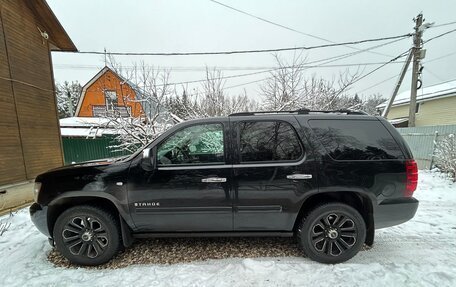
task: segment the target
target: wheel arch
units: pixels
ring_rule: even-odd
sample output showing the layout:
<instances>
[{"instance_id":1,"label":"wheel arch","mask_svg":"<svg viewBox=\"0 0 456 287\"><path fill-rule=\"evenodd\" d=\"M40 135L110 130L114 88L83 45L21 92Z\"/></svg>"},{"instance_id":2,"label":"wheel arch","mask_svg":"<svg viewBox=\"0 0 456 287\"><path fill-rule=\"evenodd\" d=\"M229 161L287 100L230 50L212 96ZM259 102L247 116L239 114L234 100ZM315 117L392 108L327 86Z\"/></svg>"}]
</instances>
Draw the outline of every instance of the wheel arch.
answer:
<instances>
[{"instance_id":1,"label":"wheel arch","mask_svg":"<svg viewBox=\"0 0 456 287\"><path fill-rule=\"evenodd\" d=\"M372 199L369 195L353 191L330 191L326 192L321 192L310 195L303 200L301 207L295 221L293 230L297 230L300 222L308 213L310 211L322 203L335 202L344 203L356 209L362 216L366 224L366 238L365 243L370 246L373 245L375 230L373 213L374 211L374 204Z\"/></svg>"},{"instance_id":2,"label":"wheel arch","mask_svg":"<svg viewBox=\"0 0 456 287\"><path fill-rule=\"evenodd\" d=\"M132 222L129 215L121 208L120 204L116 202L114 198L109 198L109 196L105 196L92 194L85 194L81 195L79 191L74 193L65 194L53 200L48 206L47 221L49 233L52 236L55 224L58 218L63 212L69 208L80 205L91 205L100 207L113 214L119 219L119 227L120 228L124 246L127 247L131 244Z\"/></svg>"}]
</instances>

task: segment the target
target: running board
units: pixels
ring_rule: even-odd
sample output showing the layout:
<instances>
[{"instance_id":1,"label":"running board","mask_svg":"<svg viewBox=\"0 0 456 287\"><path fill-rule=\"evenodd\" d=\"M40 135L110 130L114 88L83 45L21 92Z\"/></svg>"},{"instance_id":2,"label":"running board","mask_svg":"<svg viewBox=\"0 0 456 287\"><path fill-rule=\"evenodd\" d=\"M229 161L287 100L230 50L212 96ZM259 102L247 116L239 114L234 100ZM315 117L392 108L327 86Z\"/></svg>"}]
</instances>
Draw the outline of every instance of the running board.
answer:
<instances>
[{"instance_id":1,"label":"running board","mask_svg":"<svg viewBox=\"0 0 456 287\"><path fill-rule=\"evenodd\" d=\"M131 235L135 238L160 238L183 237L291 237L295 234L292 232L173 232L165 233L159 232L151 233L135 233Z\"/></svg>"}]
</instances>

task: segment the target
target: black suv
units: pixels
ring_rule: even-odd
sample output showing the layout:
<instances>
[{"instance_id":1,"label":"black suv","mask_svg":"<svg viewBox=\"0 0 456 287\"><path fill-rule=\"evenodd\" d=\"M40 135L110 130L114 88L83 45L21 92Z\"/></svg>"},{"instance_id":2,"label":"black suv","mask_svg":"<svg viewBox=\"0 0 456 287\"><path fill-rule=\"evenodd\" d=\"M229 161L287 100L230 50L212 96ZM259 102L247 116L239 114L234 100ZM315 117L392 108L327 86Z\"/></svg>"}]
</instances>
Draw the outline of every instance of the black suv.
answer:
<instances>
[{"instance_id":1,"label":"black suv","mask_svg":"<svg viewBox=\"0 0 456 287\"><path fill-rule=\"evenodd\" d=\"M373 245L375 229L396 225L411 219L417 210L418 202L412 195L417 186L418 170L409 148L398 132L384 119L349 110L331 111L318 111L301 110L286 112L237 113L226 117L192 120L177 125L160 136L145 148L125 159L82 163L52 170L38 176L35 185L36 202L30 208L31 218L36 226L64 256L74 263L84 265L96 265L109 261L121 248L130 246L134 238L155 237L220 236L296 236L299 245L309 258L324 263L339 263L352 258L365 244Z\"/></svg>"}]
</instances>

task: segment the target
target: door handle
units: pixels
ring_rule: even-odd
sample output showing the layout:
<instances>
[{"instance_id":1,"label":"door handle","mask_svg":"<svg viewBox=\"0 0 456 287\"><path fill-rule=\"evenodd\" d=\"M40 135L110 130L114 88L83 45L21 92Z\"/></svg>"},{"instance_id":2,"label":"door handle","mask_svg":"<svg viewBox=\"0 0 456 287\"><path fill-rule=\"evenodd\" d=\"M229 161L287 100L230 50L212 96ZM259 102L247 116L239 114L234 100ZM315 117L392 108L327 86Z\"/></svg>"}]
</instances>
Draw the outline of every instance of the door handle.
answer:
<instances>
[{"instance_id":1,"label":"door handle","mask_svg":"<svg viewBox=\"0 0 456 287\"><path fill-rule=\"evenodd\" d=\"M208 177L210 178L205 178L201 179L201 182L208 183L222 183L227 181L227 179L226 178L214 177Z\"/></svg>"},{"instance_id":2,"label":"door handle","mask_svg":"<svg viewBox=\"0 0 456 287\"><path fill-rule=\"evenodd\" d=\"M312 179L312 174L290 174L292 175L287 175L287 179L298 180L308 179Z\"/></svg>"}]
</instances>

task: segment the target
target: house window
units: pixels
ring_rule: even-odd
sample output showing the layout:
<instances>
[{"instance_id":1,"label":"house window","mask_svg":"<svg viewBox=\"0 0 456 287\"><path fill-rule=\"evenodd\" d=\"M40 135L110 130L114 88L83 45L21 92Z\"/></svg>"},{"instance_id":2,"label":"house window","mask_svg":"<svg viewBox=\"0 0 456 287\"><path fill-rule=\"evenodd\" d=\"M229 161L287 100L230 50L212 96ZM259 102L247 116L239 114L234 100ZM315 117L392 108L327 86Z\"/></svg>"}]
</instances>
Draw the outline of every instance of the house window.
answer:
<instances>
[{"instance_id":1,"label":"house window","mask_svg":"<svg viewBox=\"0 0 456 287\"><path fill-rule=\"evenodd\" d=\"M416 114L419 113L420 108L421 104L422 103L416 103L415 112Z\"/></svg>"},{"instance_id":2,"label":"house window","mask_svg":"<svg viewBox=\"0 0 456 287\"><path fill-rule=\"evenodd\" d=\"M117 95L116 91L112 90L106 90L104 93L105 97L106 107L107 110L114 110L117 106Z\"/></svg>"}]
</instances>

